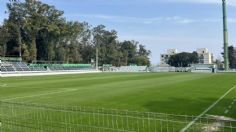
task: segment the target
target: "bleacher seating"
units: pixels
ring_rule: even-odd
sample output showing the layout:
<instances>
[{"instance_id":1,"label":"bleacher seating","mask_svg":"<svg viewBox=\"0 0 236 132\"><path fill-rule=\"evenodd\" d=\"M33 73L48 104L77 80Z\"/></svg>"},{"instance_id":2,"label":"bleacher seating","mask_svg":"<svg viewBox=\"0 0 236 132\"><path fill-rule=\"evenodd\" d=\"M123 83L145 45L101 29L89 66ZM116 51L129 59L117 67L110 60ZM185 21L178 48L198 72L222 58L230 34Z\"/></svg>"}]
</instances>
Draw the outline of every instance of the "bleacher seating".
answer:
<instances>
[{"instance_id":1,"label":"bleacher seating","mask_svg":"<svg viewBox=\"0 0 236 132\"><path fill-rule=\"evenodd\" d=\"M25 62L11 62L11 63L16 71L32 71L30 69Z\"/></svg>"},{"instance_id":2,"label":"bleacher seating","mask_svg":"<svg viewBox=\"0 0 236 132\"><path fill-rule=\"evenodd\" d=\"M16 62L18 61L11 61L13 62L9 61L2 61L1 70L3 72L10 72L25 71L35 71L31 69L30 69L25 62L20 62L22 61Z\"/></svg>"},{"instance_id":3,"label":"bleacher seating","mask_svg":"<svg viewBox=\"0 0 236 132\"><path fill-rule=\"evenodd\" d=\"M92 65L90 64L61 64L59 65L52 65L48 66L49 69L53 71L64 71L79 70L87 70L92 69Z\"/></svg>"},{"instance_id":4,"label":"bleacher seating","mask_svg":"<svg viewBox=\"0 0 236 132\"><path fill-rule=\"evenodd\" d=\"M39 68L43 68L51 71L65 71L80 70L90 70L92 69L92 65L90 64L30 64L30 67L35 69L36 68L41 69Z\"/></svg>"},{"instance_id":5,"label":"bleacher seating","mask_svg":"<svg viewBox=\"0 0 236 132\"><path fill-rule=\"evenodd\" d=\"M23 72L21 71L28 72L34 72L47 71L70 71L85 70L89 70L93 69L91 64L33 64L27 65L27 63L20 61L2 61L1 70L3 72Z\"/></svg>"},{"instance_id":6,"label":"bleacher seating","mask_svg":"<svg viewBox=\"0 0 236 132\"><path fill-rule=\"evenodd\" d=\"M14 66L9 62L5 62L3 61L1 65L1 70L2 72L9 71L15 71Z\"/></svg>"}]
</instances>

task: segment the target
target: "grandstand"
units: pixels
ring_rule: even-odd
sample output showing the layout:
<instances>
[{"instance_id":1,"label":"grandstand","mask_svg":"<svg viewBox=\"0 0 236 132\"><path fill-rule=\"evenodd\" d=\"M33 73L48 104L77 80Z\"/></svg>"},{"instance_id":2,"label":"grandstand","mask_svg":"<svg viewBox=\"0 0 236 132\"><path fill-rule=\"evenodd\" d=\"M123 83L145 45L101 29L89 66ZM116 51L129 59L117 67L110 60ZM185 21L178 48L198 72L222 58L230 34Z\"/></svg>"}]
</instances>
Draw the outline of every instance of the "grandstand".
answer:
<instances>
[{"instance_id":1,"label":"grandstand","mask_svg":"<svg viewBox=\"0 0 236 132\"><path fill-rule=\"evenodd\" d=\"M27 65L25 62L14 62L6 61L2 61L1 71L3 72L7 72L22 71L31 71L31 70Z\"/></svg>"},{"instance_id":2,"label":"grandstand","mask_svg":"<svg viewBox=\"0 0 236 132\"><path fill-rule=\"evenodd\" d=\"M0 58L1 62L1 71L4 72L20 72L20 71L24 72L29 71L33 71L33 69L30 69L27 64L28 63L23 62L21 58L7 57L2 57Z\"/></svg>"},{"instance_id":3,"label":"grandstand","mask_svg":"<svg viewBox=\"0 0 236 132\"><path fill-rule=\"evenodd\" d=\"M92 65L90 64L31 64L28 66L32 69L46 69L50 71L69 71L84 70L88 70L92 69Z\"/></svg>"},{"instance_id":4,"label":"grandstand","mask_svg":"<svg viewBox=\"0 0 236 132\"><path fill-rule=\"evenodd\" d=\"M1 57L1 70L2 74L6 74L23 73L29 73L52 72L74 72L74 71L78 72L83 71L87 71L94 70L92 64L77 64L59 63L58 64L55 62L50 64L46 63L42 64L32 63L34 64L28 64L20 59L18 58L6 58Z\"/></svg>"},{"instance_id":5,"label":"grandstand","mask_svg":"<svg viewBox=\"0 0 236 132\"><path fill-rule=\"evenodd\" d=\"M8 63L10 62L4 62L3 60L1 66L1 70L2 72L9 71L15 71L15 70L12 65L13 64Z\"/></svg>"}]
</instances>

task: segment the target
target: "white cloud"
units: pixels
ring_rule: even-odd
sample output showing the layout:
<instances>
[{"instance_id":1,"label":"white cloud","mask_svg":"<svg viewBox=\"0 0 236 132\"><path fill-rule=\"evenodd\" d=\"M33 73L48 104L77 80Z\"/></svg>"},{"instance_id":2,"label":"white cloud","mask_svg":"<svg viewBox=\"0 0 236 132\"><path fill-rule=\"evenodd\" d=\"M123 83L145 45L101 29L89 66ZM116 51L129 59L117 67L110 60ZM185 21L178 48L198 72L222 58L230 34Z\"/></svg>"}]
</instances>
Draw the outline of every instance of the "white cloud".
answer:
<instances>
[{"instance_id":1,"label":"white cloud","mask_svg":"<svg viewBox=\"0 0 236 132\"><path fill-rule=\"evenodd\" d=\"M150 4L164 2L181 3L187 3L204 4L221 4L222 0L86 0L89 1L94 1L98 2L100 1L104 2L108 4L131 4L129 5L138 4ZM236 0L226 0L228 5L236 6Z\"/></svg>"},{"instance_id":2,"label":"white cloud","mask_svg":"<svg viewBox=\"0 0 236 132\"><path fill-rule=\"evenodd\" d=\"M131 5L136 4L151 4L149 3L153 4L155 3L156 4L162 2L180 3L187 3L204 4L221 4L222 0L91 0L92 1L102 1L107 3L108 4L124 4L128 5L127 4ZM226 0L228 5L235 6L236 6L236 0ZM90 1L90 0L86 0L89 1Z\"/></svg>"},{"instance_id":3,"label":"white cloud","mask_svg":"<svg viewBox=\"0 0 236 132\"><path fill-rule=\"evenodd\" d=\"M150 24L154 22L154 21L158 21L163 18L149 18L133 17L117 16L108 15L96 14L74 14L72 15L68 15L71 17L76 17L91 18L102 19L111 21L120 22L128 22L137 23Z\"/></svg>"},{"instance_id":4,"label":"white cloud","mask_svg":"<svg viewBox=\"0 0 236 132\"><path fill-rule=\"evenodd\" d=\"M181 3L179 2L186 3L192 3L207 4L221 4L222 2L222 0L165 0L166 2L170 2ZM236 6L236 1L234 0L226 0L228 5L235 6Z\"/></svg>"},{"instance_id":5,"label":"white cloud","mask_svg":"<svg viewBox=\"0 0 236 132\"><path fill-rule=\"evenodd\" d=\"M91 18L102 19L115 22L128 23L133 23L148 24L152 24L166 22L171 22L183 24L192 23L195 21L192 19L186 18L178 16L164 17L151 17L147 18L141 17L133 17L117 16L108 15L94 14L73 14L68 16L72 17L76 17Z\"/></svg>"},{"instance_id":6,"label":"white cloud","mask_svg":"<svg viewBox=\"0 0 236 132\"><path fill-rule=\"evenodd\" d=\"M198 19L183 17L179 16L161 17L151 17L147 18L141 17L137 17L119 16L106 15L98 14L72 14L67 16L74 17L80 17L90 19L101 19L113 22L126 23L130 23L147 24L151 24L168 23L184 24L201 23L215 23L222 22L222 19L218 18L208 18ZM236 23L236 18L228 18L228 22L231 23Z\"/></svg>"}]
</instances>

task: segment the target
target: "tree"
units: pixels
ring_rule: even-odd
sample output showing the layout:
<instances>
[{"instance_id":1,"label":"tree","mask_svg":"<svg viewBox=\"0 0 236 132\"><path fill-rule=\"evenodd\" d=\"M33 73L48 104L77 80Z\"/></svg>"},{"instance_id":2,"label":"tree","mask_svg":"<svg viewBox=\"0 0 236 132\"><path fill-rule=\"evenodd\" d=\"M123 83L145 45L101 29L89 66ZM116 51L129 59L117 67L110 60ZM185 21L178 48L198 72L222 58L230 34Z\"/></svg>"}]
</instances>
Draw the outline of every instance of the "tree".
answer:
<instances>
[{"instance_id":1,"label":"tree","mask_svg":"<svg viewBox=\"0 0 236 132\"><path fill-rule=\"evenodd\" d=\"M6 55L7 41L9 40L9 36L7 27L5 25L1 26L0 24L0 56L5 56Z\"/></svg>"},{"instance_id":2,"label":"tree","mask_svg":"<svg viewBox=\"0 0 236 132\"><path fill-rule=\"evenodd\" d=\"M118 60L118 52L120 51L117 51L119 46L118 44L119 44L117 40L117 32L114 30L108 31L106 30L104 25L99 25L95 27L94 27L92 31L93 35L93 42L95 47L98 48L99 54L99 61L100 65L103 64L111 64L116 65L116 63Z\"/></svg>"},{"instance_id":3,"label":"tree","mask_svg":"<svg viewBox=\"0 0 236 132\"><path fill-rule=\"evenodd\" d=\"M10 0L7 5L9 16L1 27L0 32L0 53L2 56L6 55L22 57L24 61L30 62L35 60L50 61L61 61L65 63L90 63L95 57L96 49L99 49L99 65L107 64L111 64L118 66L131 64L144 65L149 65L150 63L149 59L150 51L136 41L129 41L119 42L117 32L114 30L107 30L104 25L99 25L95 27L90 26L87 22L82 23L78 21L67 21L63 16L63 11L58 10L53 6L48 5L36 0L27 0L21 1Z\"/></svg>"},{"instance_id":4,"label":"tree","mask_svg":"<svg viewBox=\"0 0 236 132\"><path fill-rule=\"evenodd\" d=\"M187 67L191 65L189 64L194 64L198 63L199 59L198 58L198 54L195 52L191 53L184 52L174 55L172 55L169 59L168 64L175 67Z\"/></svg>"},{"instance_id":5,"label":"tree","mask_svg":"<svg viewBox=\"0 0 236 132\"><path fill-rule=\"evenodd\" d=\"M141 44L139 46L138 56L137 54L136 60L136 64L139 65L143 66L144 65L150 66L150 62L148 57L151 55L151 51L150 50L146 50L145 46Z\"/></svg>"},{"instance_id":6,"label":"tree","mask_svg":"<svg viewBox=\"0 0 236 132\"><path fill-rule=\"evenodd\" d=\"M229 54L229 65L231 69L235 69L236 67L236 50L233 46L229 46L228 48Z\"/></svg>"},{"instance_id":7,"label":"tree","mask_svg":"<svg viewBox=\"0 0 236 132\"><path fill-rule=\"evenodd\" d=\"M24 15L24 11L22 10L22 6L19 5L20 2L16 0L10 0L10 3L7 4L7 6L9 14L9 18L6 25L8 26L11 36L16 38L18 38L14 40L14 39L9 40L7 46L11 46L10 47L7 47L11 49L10 54L14 54L15 57L16 53L17 51L20 57L21 57L22 52L21 54L22 39L21 32L22 34L22 29L23 21L24 21L22 16ZM9 51L8 49L7 51Z\"/></svg>"},{"instance_id":8,"label":"tree","mask_svg":"<svg viewBox=\"0 0 236 132\"><path fill-rule=\"evenodd\" d=\"M137 54L137 46L138 42L132 41L125 41L121 43L121 51L123 55L123 59L125 63L125 65L134 64L135 62L135 58Z\"/></svg>"},{"instance_id":9,"label":"tree","mask_svg":"<svg viewBox=\"0 0 236 132\"><path fill-rule=\"evenodd\" d=\"M21 43L22 36L21 36L23 31L27 37L26 43L28 50L30 54L30 60L34 60L38 59L38 55L37 50L40 47L38 41L36 40L42 36L39 36L39 32L43 32L47 34L47 35L48 36L43 39L47 39L47 45L44 45L44 47L47 51L47 56L49 60L53 59L54 50L53 52L54 45L51 44L54 42L52 42L55 38L55 36L58 37L57 35L60 33L59 23L64 20L60 17L63 15L63 12L55 9L55 7L44 4L42 2L35 0L25 0L25 2L14 1L7 4L9 15L10 16L8 20L10 22L16 25L16 27L18 35L18 41L20 49L21 50L22 41Z\"/></svg>"},{"instance_id":10,"label":"tree","mask_svg":"<svg viewBox=\"0 0 236 132\"><path fill-rule=\"evenodd\" d=\"M215 63L218 69L223 70L224 69L224 65L222 60L221 57L219 57L215 60L214 64Z\"/></svg>"},{"instance_id":11,"label":"tree","mask_svg":"<svg viewBox=\"0 0 236 132\"><path fill-rule=\"evenodd\" d=\"M80 52L83 64L84 63L90 63L91 61L91 59L95 59L95 46L93 42L92 30L90 25L88 23L84 22L82 23L81 24L81 32L78 37L78 39L80 47Z\"/></svg>"}]
</instances>

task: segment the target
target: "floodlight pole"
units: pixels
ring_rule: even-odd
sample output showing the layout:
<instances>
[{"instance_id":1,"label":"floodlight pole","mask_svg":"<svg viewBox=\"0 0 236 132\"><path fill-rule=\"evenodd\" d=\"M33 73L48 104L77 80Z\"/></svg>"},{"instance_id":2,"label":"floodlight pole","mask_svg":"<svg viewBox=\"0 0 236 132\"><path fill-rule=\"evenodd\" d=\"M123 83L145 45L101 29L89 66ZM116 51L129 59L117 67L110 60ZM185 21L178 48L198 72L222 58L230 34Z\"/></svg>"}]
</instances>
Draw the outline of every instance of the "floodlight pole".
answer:
<instances>
[{"instance_id":1,"label":"floodlight pole","mask_svg":"<svg viewBox=\"0 0 236 132\"><path fill-rule=\"evenodd\" d=\"M222 0L222 4L223 16L223 30L224 46L224 66L226 71L229 70L229 61L228 46L228 37L227 22L226 7L226 0Z\"/></svg>"},{"instance_id":2,"label":"floodlight pole","mask_svg":"<svg viewBox=\"0 0 236 132\"><path fill-rule=\"evenodd\" d=\"M96 70L98 70L98 46L96 46Z\"/></svg>"}]
</instances>

